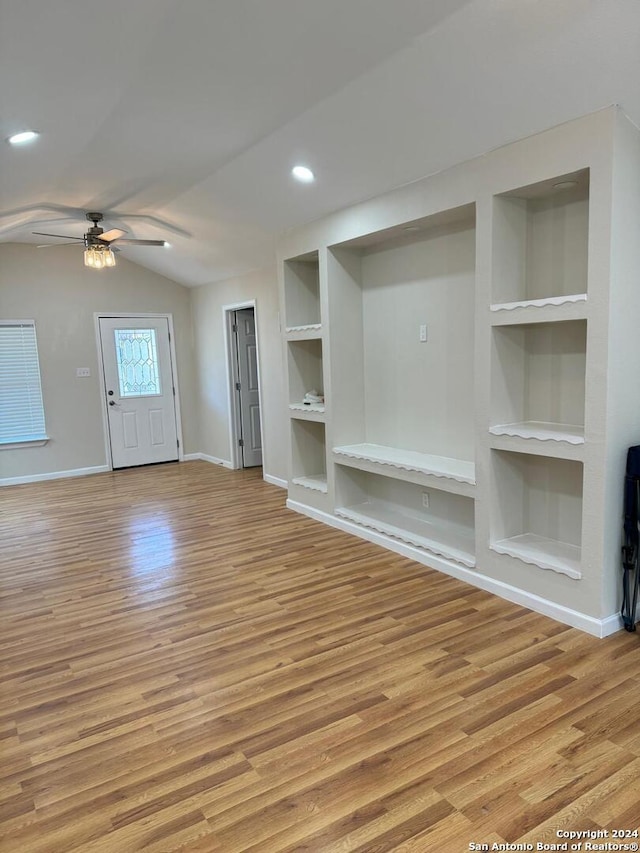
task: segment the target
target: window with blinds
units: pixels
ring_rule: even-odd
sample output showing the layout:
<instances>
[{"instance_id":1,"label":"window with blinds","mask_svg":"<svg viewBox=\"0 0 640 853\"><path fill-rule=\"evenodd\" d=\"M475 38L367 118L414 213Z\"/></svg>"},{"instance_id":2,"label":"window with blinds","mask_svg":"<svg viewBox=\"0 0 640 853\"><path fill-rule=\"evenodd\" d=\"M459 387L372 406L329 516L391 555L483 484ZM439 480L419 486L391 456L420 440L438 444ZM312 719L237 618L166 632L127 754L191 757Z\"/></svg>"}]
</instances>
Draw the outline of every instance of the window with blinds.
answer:
<instances>
[{"instance_id":1,"label":"window with blinds","mask_svg":"<svg viewBox=\"0 0 640 853\"><path fill-rule=\"evenodd\" d=\"M33 321L0 321L0 445L47 441L35 325Z\"/></svg>"}]
</instances>

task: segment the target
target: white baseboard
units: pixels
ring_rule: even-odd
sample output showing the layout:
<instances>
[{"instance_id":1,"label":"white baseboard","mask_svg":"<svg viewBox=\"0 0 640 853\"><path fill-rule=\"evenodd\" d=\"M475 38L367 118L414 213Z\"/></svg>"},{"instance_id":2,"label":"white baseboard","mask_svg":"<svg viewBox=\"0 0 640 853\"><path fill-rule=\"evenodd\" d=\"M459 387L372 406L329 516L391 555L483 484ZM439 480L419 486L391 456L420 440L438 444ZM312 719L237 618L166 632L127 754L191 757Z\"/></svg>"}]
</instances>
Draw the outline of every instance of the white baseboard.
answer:
<instances>
[{"instance_id":1,"label":"white baseboard","mask_svg":"<svg viewBox=\"0 0 640 853\"><path fill-rule=\"evenodd\" d=\"M234 470L230 461L224 460L202 453L191 453L183 455L183 461L192 461L201 460L221 466L231 470ZM266 482L284 489L288 487L287 480L282 479L265 473L263 473L263 479Z\"/></svg>"},{"instance_id":2,"label":"white baseboard","mask_svg":"<svg viewBox=\"0 0 640 853\"><path fill-rule=\"evenodd\" d=\"M494 594L513 603L520 605L599 638L604 638L622 629L622 621L618 613L599 619L561 605L487 576L475 569L470 569L441 557L431 554L371 530L363 528L349 521L289 499L285 505L292 510L400 554L427 566L441 571L460 580Z\"/></svg>"},{"instance_id":3,"label":"white baseboard","mask_svg":"<svg viewBox=\"0 0 640 853\"><path fill-rule=\"evenodd\" d=\"M268 483L279 487L284 489L288 489L288 484L287 480L280 478L264 473L263 476L264 481Z\"/></svg>"},{"instance_id":4,"label":"white baseboard","mask_svg":"<svg viewBox=\"0 0 640 853\"><path fill-rule=\"evenodd\" d=\"M0 479L0 486L16 485L58 479L76 477L108 472L112 470L106 465L52 472Z\"/></svg>"},{"instance_id":5,"label":"white baseboard","mask_svg":"<svg viewBox=\"0 0 640 853\"><path fill-rule=\"evenodd\" d=\"M233 470L231 462L227 460L222 459L202 453L191 453L183 455L183 461L197 461L199 460L208 462L214 464Z\"/></svg>"}]
</instances>

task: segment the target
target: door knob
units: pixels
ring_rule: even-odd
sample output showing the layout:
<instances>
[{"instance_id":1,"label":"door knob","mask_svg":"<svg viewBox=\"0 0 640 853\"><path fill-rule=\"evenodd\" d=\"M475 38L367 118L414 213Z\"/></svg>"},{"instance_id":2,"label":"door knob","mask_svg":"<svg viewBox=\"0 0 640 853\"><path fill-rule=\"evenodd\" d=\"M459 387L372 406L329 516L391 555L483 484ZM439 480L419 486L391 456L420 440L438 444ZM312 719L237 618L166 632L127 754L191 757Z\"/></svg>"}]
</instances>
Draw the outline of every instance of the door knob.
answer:
<instances>
[{"instance_id":1,"label":"door knob","mask_svg":"<svg viewBox=\"0 0 640 853\"><path fill-rule=\"evenodd\" d=\"M110 407L111 406L112 406L116 405L115 401L111 400L109 402Z\"/></svg>"}]
</instances>

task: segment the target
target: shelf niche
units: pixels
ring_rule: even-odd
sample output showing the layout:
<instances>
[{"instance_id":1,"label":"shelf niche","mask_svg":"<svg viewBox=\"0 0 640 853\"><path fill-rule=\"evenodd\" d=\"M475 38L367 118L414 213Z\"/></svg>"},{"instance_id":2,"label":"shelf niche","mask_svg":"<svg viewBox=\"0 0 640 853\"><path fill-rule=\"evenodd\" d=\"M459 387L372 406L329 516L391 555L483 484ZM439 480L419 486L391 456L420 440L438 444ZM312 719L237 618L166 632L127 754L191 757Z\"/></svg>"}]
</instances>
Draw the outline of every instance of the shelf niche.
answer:
<instances>
[{"instance_id":1,"label":"shelf niche","mask_svg":"<svg viewBox=\"0 0 640 853\"><path fill-rule=\"evenodd\" d=\"M326 443L324 423L291 420L292 471L292 483L316 491L327 493Z\"/></svg>"},{"instance_id":2,"label":"shelf niche","mask_svg":"<svg viewBox=\"0 0 640 853\"><path fill-rule=\"evenodd\" d=\"M287 331L303 331L315 329L320 329L321 319L319 275L319 256L317 251L284 261L285 316L285 324Z\"/></svg>"},{"instance_id":3,"label":"shelf niche","mask_svg":"<svg viewBox=\"0 0 640 853\"><path fill-rule=\"evenodd\" d=\"M508 555L540 568L554 571L576 579L581 578L581 561L583 466L580 462L497 450L491 451L493 479L493 505L496 511L492 514L491 537L491 548L498 553Z\"/></svg>"},{"instance_id":4,"label":"shelf niche","mask_svg":"<svg viewBox=\"0 0 640 853\"><path fill-rule=\"evenodd\" d=\"M303 407L303 398L307 392L314 390L322 395L324 386L323 375L323 358L322 341L318 339L290 341L287 344L289 387L289 404L309 410L313 407Z\"/></svg>"},{"instance_id":5,"label":"shelf niche","mask_svg":"<svg viewBox=\"0 0 640 853\"><path fill-rule=\"evenodd\" d=\"M518 435L524 439L543 438L542 431L548 439L563 440L573 444L584 442L586 348L586 320L575 320L549 323L493 327L491 394L491 431L495 434Z\"/></svg>"},{"instance_id":6,"label":"shelf niche","mask_svg":"<svg viewBox=\"0 0 640 853\"><path fill-rule=\"evenodd\" d=\"M540 305L551 299L562 302L562 298L587 293L587 270L589 211L589 170L585 169L495 196L493 207L493 269L492 302L494 306L506 309L529 304Z\"/></svg>"},{"instance_id":7,"label":"shelf niche","mask_svg":"<svg viewBox=\"0 0 640 853\"><path fill-rule=\"evenodd\" d=\"M469 567L475 566L475 504L472 498L428 488L429 508L423 506L425 487L379 475L336 465L337 516L405 543Z\"/></svg>"},{"instance_id":8,"label":"shelf niche","mask_svg":"<svg viewBox=\"0 0 640 853\"><path fill-rule=\"evenodd\" d=\"M332 410L335 444L340 445L365 444L474 462L474 418L475 206L470 204L331 246L328 253L328 270L332 356ZM420 325L426 325L427 341L420 341Z\"/></svg>"}]
</instances>

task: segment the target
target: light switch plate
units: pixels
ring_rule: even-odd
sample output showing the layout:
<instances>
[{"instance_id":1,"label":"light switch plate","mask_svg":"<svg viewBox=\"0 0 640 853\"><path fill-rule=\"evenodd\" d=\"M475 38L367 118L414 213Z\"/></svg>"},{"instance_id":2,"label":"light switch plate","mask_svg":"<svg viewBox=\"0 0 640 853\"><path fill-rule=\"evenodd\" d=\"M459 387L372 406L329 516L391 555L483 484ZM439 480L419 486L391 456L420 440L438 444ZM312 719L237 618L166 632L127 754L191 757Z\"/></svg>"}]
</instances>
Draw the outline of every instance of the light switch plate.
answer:
<instances>
[{"instance_id":1,"label":"light switch plate","mask_svg":"<svg viewBox=\"0 0 640 853\"><path fill-rule=\"evenodd\" d=\"M76 370L76 377L81 378L90 377L91 373L90 368L84 367L77 367Z\"/></svg>"},{"instance_id":2,"label":"light switch plate","mask_svg":"<svg viewBox=\"0 0 640 853\"><path fill-rule=\"evenodd\" d=\"M419 338L420 342L427 342L427 325L425 324L421 324L419 328Z\"/></svg>"}]
</instances>

